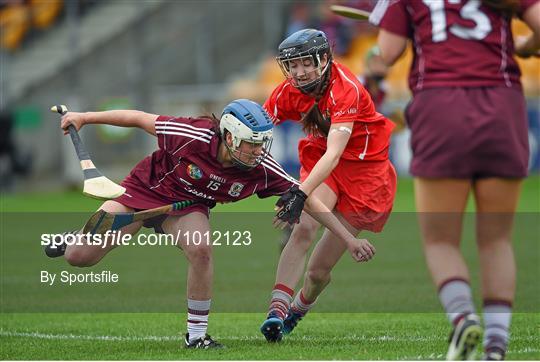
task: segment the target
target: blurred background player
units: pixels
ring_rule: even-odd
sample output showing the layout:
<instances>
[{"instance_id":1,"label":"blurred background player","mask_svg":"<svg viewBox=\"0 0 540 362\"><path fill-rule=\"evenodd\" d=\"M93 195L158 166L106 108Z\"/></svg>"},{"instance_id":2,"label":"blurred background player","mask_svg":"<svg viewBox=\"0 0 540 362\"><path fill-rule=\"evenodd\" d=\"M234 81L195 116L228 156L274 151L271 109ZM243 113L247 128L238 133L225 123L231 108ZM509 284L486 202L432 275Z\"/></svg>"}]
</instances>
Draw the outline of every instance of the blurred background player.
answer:
<instances>
[{"instance_id":1,"label":"blurred background player","mask_svg":"<svg viewBox=\"0 0 540 362\"><path fill-rule=\"evenodd\" d=\"M365 71L362 75L358 76L359 80L369 93L377 110L381 109L385 99L387 91L387 84L385 83L385 79L388 74L389 67L383 62L380 53L380 49L375 45L368 50L364 59Z\"/></svg>"},{"instance_id":2,"label":"blurred background player","mask_svg":"<svg viewBox=\"0 0 540 362\"><path fill-rule=\"evenodd\" d=\"M300 122L307 136L298 142L301 180L300 190L309 196L314 195L333 211L352 234L356 235L362 230L381 232L391 211L396 187L396 175L393 167L388 160L388 149L392 123L376 111L369 94L354 75L344 66L333 61L329 42L324 32L313 29L303 29L287 37L279 46L278 64L287 78L272 93L264 105L276 125L287 119ZM307 252L315 237L320 224L307 214L303 213L280 257L278 268L267 319L261 326L261 331L269 342L281 341L283 332L290 333L315 302L330 280L330 272L345 251L345 247L327 229L317 244L309 260L303 286L292 302L294 288L302 276Z\"/></svg>"},{"instance_id":3,"label":"blurred background player","mask_svg":"<svg viewBox=\"0 0 540 362\"><path fill-rule=\"evenodd\" d=\"M411 171L415 178L416 203L427 262L441 302L453 327L447 359L469 359L473 356L482 331L481 324L474 307L468 269L460 250L462 220L469 193L473 193L476 206L476 233L480 259L484 322L484 359L502 360L507 352L512 305L514 301L516 269L511 241L512 224L523 178L527 177L528 149L526 110L520 79L520 70L512 55L514 46L510 24L513 15L518 15L533 31L532 35L515 46L515 53L521 57L537 54L540 44L540 0L474 1L425 1L399 0L391 2L379 2L370 19L380 30L378 41L382 57L389 66L405 52L408 39L413 39L414 59L410 71L409 84L414 96L407 110L407 120L412 133L413 157Z\"/></svg>"},{"instance_id":4,"label":"blurred background player","mask_svg":"<svg viewBox=\"0 0 540 362\"><path fill-rule=\"evenodd\" d=\"M87 124L107 124L124 127L138 127L157 137L159 149L141 161L122 182L127 191L115 200L106 201L100 208L108 212L129 212L171 204L179 200L196 200L197 204L148 220L143 226L154 228L156 232L174 235L183 235L178 245L184 253L188 261L187 294L188 314L185 347L206 349L222 347L206 333L211 300L213 275L212 242L204 240L198 244L188 239L195 231L207 236L210 230L209 219L210 209L218 202L234 202L256 194L261 198L276 195L296 195L298 191L297 181L290 177L269 154L272 141L273 123L259 104L243 99L232 102L224 108L220 121L213 117L177 118L127 110L79 113L69 112L62 118L61 127L66 131L68 125L72 124L78 129ZM339 239L357 261L366 261L372 256L371 248L367 254L363 246L370 246L367 241L355 239L321 202L312 197L307 202L319 220L337 233ZM46 247L46 254L52 257L63 256L73 266L86 267L94 265L116 246L109 242L105 245L63 245L57 248ZM136 234L143 225L141 221L122 228L123 233ZM305 197L300 204L300 213L304 205Z\"/></svg>"},{"instance_id":5,"label":"blurred background player","mask_svg":"<svg viewBox=\"0 0 540 362\"><path fill-rule=\"evenodd\" d=\"M389 101L387 95L389 87L386 81L389 71L389 67L383 60L381 56L379 47L374 44L367 52L364 58L364 72L358 76L359 80L369 93L375 105L376 110L390 119L397 126L393 129L390 147L390 158L396 170L399 175L407 175L411 158L410 145L410 132L406 126L401 102Z\"/></svg>"}]
</instances>

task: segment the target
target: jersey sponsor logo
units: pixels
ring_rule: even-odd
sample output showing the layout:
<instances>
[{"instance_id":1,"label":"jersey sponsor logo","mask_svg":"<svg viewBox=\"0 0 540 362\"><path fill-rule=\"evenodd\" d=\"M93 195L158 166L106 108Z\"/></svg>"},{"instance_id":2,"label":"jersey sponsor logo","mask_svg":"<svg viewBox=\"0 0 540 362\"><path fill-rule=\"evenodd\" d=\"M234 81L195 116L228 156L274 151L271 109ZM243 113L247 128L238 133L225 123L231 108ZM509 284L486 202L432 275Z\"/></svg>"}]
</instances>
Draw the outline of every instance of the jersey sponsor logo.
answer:
<instances>
[{"instance_id":1,"label":"jersey sponsor logo","mask_svg":"<svg viewBox=\"0 0 540 362\"><path fill-rule=\"evenodd\" d=\"M233 197L238 197L243 189L244 188L244 184L238 182L234 182L228 192L229 195Z\"/></svg>"},{"instance_id":2,"label":"jersey sponsor logo","mask_svg":"<svg viewBox=\"0 0 540 362\"><path fill-rule=\"evenodd\" d=\"M225 183L228 181L225 178L212 174L210 175L210 179L214 180L221 183Z\"/></svg>"},{"instance_id":3,"label":"jersey sponsor logo","mask_svg":"<svg viewBox=\"0 0 540 362\"><path fill-rule=\"evenodd\" d=\"M214 200L214 197L210 195L208 195L203 192L198 191L189 187L190 186L185 186L184 189L189 192L195 195L195 196L207 199Z\"/></svg>"},{"instance_id":4,"label":"jersey sponsor logo","mask_svg":"<svg viewBox=\"0 0 540 362\"><path fill-rule=\"evenodd\" d=\"M193 164L189 164L187 167L187 171L189 175L192 179L198 180L202 178L203 176L202 170L197 166Z\"/></svg>"},{"instance_id":5,"label":"jersey sponsor logo","mask_svg":"<svg viewBox=\"0 0 540 362\"><path fill-rule=\"evenodd\" d=\"M350 108L346 110L342 110L334 112L334 117L338 117L347 114L356 114L357 112L357 108Z\"/></svg>"},{"instance_id":6,"label":"jersey sponsor logo","mask_svg":"<svg viewBox=\"0 0 540 362\"><path fill-rule=\"evenodd\" d=\"M191 186L192 186L192 183L191 183L183 178L181 177L179 177L179 180L185 184Z\"/></svg>"}]
</instances>

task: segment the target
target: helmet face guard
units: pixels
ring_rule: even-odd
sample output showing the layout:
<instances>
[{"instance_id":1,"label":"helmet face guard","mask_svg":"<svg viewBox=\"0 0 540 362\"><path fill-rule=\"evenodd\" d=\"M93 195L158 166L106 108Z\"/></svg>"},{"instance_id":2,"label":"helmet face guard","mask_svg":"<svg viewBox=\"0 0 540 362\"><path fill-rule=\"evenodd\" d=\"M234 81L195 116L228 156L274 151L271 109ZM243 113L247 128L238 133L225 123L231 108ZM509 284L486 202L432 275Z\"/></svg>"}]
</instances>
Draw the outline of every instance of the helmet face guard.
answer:
<instances>
[{"instance_id":1,"label":"helmet face guard","mask_svg":"<svg viewBox=\"0 0 540 362\"><path fill-rule=\"evenodd\" d=\"M227 144L225 133L223 134L223 141L228 151L235 166L243 170L248 170L256 167L262 163L270 151L273 140L272 135L272 130L263 136L263 141L261 142L252 138L246 139L240 138L236 136L231 132L229 132L232 137L232 145ZM242 142L246 143L251 145L252 152L243 151L242 148ZM253 151L260 148L260 152L255 153ZM225 131L228 131L227 127Z\"/></svg>"},{"instance_id":2,"label":"helmet face guard","mask_svg":"<svg viewBox=\"0 0 540 362\"><path fill-rule=\"evenodd\" d=\"M331 63L332 57L329 44L326 35L321 31L313 29L304 29L294 33L285 39L279 46L279 54L276 59L282 71L285 76L293 86L308 94L314 92L322 81ZM324 54L326 54L326 64L322 65L324 58ZM292 68L299 68L294 70Z\"/></svg>"},{"instance_id":3,"label":"helmet face guard","mask_svg":"<svg viewBox=\"0 0 540 362\"><path fill-rule=\"evenodd\" d=\"M235 166L243 170L249 170L261 164L270 151L273 139L273 125L270 118L261 106L254 102L246 100L238 100L231 103L225 108L220 121L220 128L224 143ZM232 143L230 146L226 140L226 133L230 133L232 138ZM243 142L251 145L247 147Z\"/></svg>"},{"instance_id":4,"label":"helmet face guard","mask_svg":"<svg viewBox=\"0 0 540 362\"><path fill-rule=\"evenodd\" d=\"M261 164L268 154L267 150L269 150L273 141L271 139L263 144L257 143L253 143L254 148L262 146L261 153L258 155L252 152L250 153L244 152L237 147L230 146L225 142L227 148L231 157L233 164L238 168L244 170L249 170L254 168ZM252 161L250 162L242 160L245 159ZM244 140L242 141L246 142L251 143L251 142Z\"/></svg>"},{"instance_id":5,"label":"helmet face guard","mask_svg":"<svg viewBox=\"0 0 540 362\"><path fill-rule=\"evenodd\" d=\"M307 54L293 58L284 59L278 56L276 59L284 75L294 87L299 89L306 93L312 93L321 82L324 74L327 70L330 63L329 58L323 69L321 62L321 54L318 53L314 55ZM304 68L301 72L295 73L290 69L295 66ZM310 62L312 65L305 66L306 62ZM314 67L310 70L304 70L308 67ZM310 75L314 73L315 75L315 79Z\"/></svg>"}]
</instances>

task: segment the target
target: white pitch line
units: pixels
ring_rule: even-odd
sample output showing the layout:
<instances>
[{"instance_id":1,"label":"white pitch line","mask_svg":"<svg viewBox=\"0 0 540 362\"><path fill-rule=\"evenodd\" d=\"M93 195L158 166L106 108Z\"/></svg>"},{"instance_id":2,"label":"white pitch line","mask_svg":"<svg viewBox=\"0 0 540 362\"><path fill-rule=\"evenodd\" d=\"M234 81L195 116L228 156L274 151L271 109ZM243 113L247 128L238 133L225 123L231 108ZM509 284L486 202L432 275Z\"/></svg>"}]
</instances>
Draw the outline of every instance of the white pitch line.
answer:
<instances>
[{"instance_id":1,"label":"white pitch line","mask_svg":"<svg viewBox=\"0 0 540 362\"><path fill-rule=\"evenodd\" d=\"M0 336L7 337L19 337L58 340L81 340L114 341L136 342L145 341L156 341L160 342L167 341L182 341L184 336L155 336L151 335L143 336L119 336L97 335L54 334L35 332L8 331L1 329ZM327 341L378 342L417 342L438 341L445 340L444 338L416 336L418 337L398 337L385 335L373 337L368 337L364 335L356 335L352 335L328 338L324 338L312 336L302 336L292 337L291 340L316 341ZM242 341L252 341L263 340L263 336L216 336L216 339ZM536 337L532 336L513 338L513 340L520 341L537 341ZM538 352L538 349L527 348L519 352L515 351L512 353L521 353ZM436 357L433 353L432 357Z\"/></svg>"},{"instance_id":2,"label":"white pitch line","mask_svg":"<svg viewBox=\"0 0 540 362\"><path fill-rule=\"evenodd\" d=\"M35 332L21 332L0 330L0 336L5 337L18 337L57 340L78 340L126 342L137 342L150 341L159 342L168 341L179 342L183 340L183 337L177 336L155 336L151 335L143 336L118 336L59 334L54 334ZM412 337L406 338L390 336L384 336L372 337L352 335L343 337L323 338L304 336L293 338L297 340L316 341L320 340L331 341L368 342L386 342L390 341L397 342L414 342L437 341L443 339L432 337ZM396 358L399 360L438 360L443 359L444 355L433 353L429 355L406 356ZM216 336L216 339L227 340L252 341L259 341L264 340L259 336L240 336L220 337ZM518 350L510 350L509 353L517 354L534 353L540 352L540 349L530 348L526 348ZM514 340L536 340L533 335L528 337L514 338Z\"/></svg>"},{"instance_id":3,"label":"white pitch line","mask_svg":"<svg viewBox=\"0 0 540 362\"><path fill-rule=\"evenodd\" d=\"M113 336L62 334L53 334L37 332L25 332L0 330L0 336L9 337L19 337L58 340L87 340L110 341L124 341L129 342L152 341L178 341L183 340L183 337L177 336ZM400 337L386 336L369 337L365 336L350 335L346 336L327 338L323 338L311 336L306 336L292 337L296 340L311 341L346 341L359 342L363 341L370 342L384 342L388 341L403 342L423 342L440 340L439 338L429 337L410 337L404 338ZM216 336L216 339L228 340L249 341L263 340L263 336Z\"/></svg>"},{"instance_id":4,"label":"white pitch line","mask_svg":"<svg viewBox=\"0 0 540 362\"><path fill-rule=\"evenodd\" d=\"M123 341L130 342L153 341L178 341L183 340L179 337L171 336L113 336L87 335L63 334L52 334L36 332L15 332L0 330L0 336L7 337L19 337L43 339L58 340L80 340L103 341Z\"/></svg>"},{"instance_id":5,"label":"white pitch line","mask_svg":"<svg viewBox=\"0 0 540 362\"><path fill-rule=\"evenodd\" d=\"M0 336L7 337L19 337L45 339L75 339L91 341L117 341L130 342L153 341L161 342L176 341L181 341L184 337L168 336L109 336L66 334L55 334L36 332L24 332L0 330ZM311 341L317 341L321 340L330 341L349 341L383 342L389 341L402 342L426 342L439 340L439 338L415 337L404 338L389 336L382 336L374 337L358 336L353 334L349 336L344 336L329 338L320 338L308 336L295 337L296 340ZM216 339L220 339L238 341L250 341L263 340L262 336L221 336L223 337L216 336Z\"/></svg>"}]
</instances>

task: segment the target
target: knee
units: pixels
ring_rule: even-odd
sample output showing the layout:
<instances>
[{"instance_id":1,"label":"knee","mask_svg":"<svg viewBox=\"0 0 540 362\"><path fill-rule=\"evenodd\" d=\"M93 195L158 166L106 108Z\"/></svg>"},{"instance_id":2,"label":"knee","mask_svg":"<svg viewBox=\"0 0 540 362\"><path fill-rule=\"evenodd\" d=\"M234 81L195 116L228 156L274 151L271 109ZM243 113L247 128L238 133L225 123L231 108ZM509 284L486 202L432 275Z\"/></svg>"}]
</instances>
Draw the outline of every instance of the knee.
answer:
<instances>
[{"instance_id":1,"label":"knee","mask_svg":"<svg viewBox=\"0 0 540 362\"><path fill-rule=\"evenodd\" d=\"M482 237L477 238L477 244L480 251L493 251L505 249L512 249L512 244L511 239L503 236L499 237L487 238L480 238Z\"/></svg>"},{"instance_id":2,"label":"knee","mask_svg":"<svg viewBox=\"0 0 540 362\"><path fill-rule=\"evenodd\" d=\"M452 239L444 237L424 237L423 243L425 249L438 250L442 249L446 250L455 249L459 250L460 248L461 241L459 237Z\"/></svg>"},{"instance_id":3,"label":"knee","mask_svg":"<svg viewBox=\"0 0 540 362\"><path fill-rule=\"evenodd\" d=\"M95 265L97 262L96 258L91 255L91 254L80 248L67 248L64 256L66 260L70 265L78 267L87 267Z\"/></svg>"},{"instance_id":4,"label":"knee","mask_svg":"<svg viewBox=\"0 0 540 362\"><path fill-rule=\"evenodd\" d=\"M190 251L187 256L189 261L193 266L201 268L206 268L210 266L212 262L212 248L202 245Z\"/></svg>"},{"instance_id":5,"label":"knee","mask_svg":"<svg viewBox=\"0 0 540 362\"><path fill-rule=\"evenodd\" d=\"M316 285L325 285L329 283L331 278L331 274L329 270L321 269L309 269L306 273L306 278L312 283Z\"/></svg>"}]
</instances>

